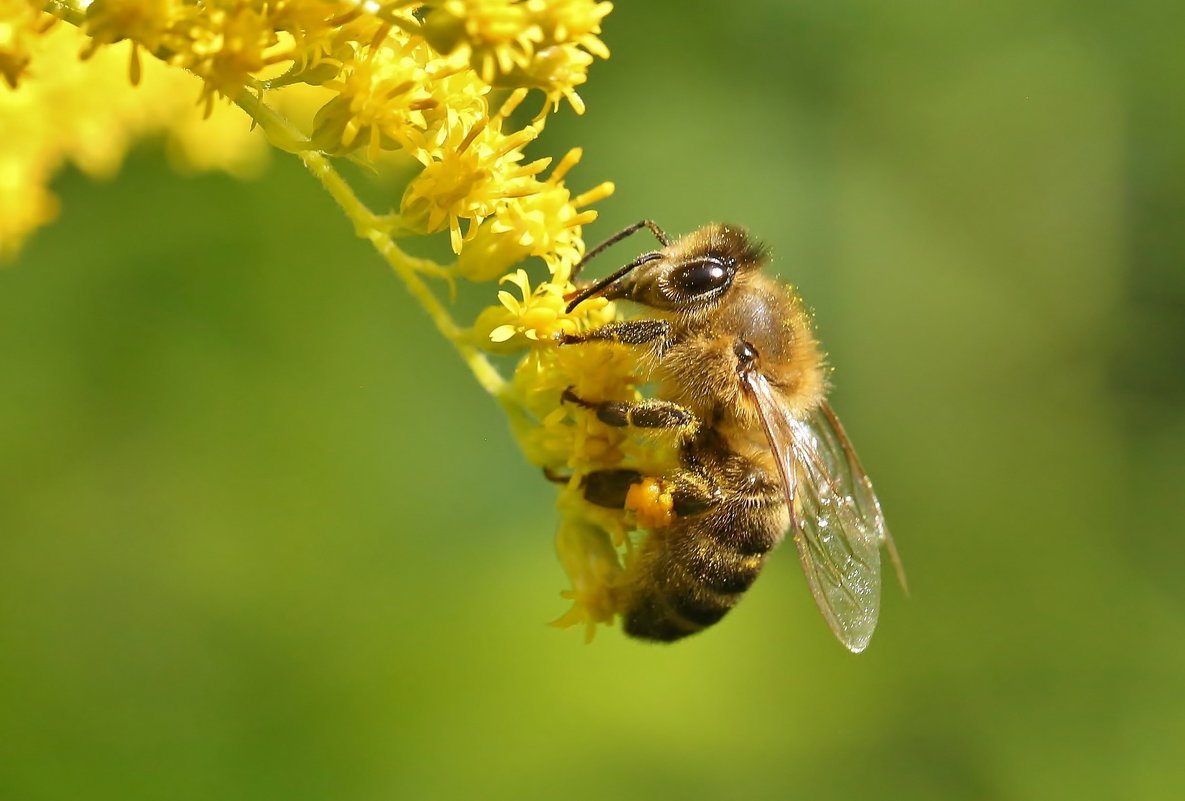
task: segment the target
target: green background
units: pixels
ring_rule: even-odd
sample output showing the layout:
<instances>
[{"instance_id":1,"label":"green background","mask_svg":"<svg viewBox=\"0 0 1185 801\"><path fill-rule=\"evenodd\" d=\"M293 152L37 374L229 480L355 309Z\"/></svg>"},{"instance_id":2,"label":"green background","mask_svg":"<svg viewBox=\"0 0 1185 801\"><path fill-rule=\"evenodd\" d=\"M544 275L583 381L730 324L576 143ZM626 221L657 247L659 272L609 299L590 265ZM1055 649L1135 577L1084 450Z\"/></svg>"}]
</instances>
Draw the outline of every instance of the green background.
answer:
<instances>
[{"instance_id":1,"label":"green background","mask_svg":"<svg viewBox=\"0 0 1185 801\"><path fill-rule=\"evenodd\" d=\"M586 117L555 116L536 154L586 147L571 185L618 184L589 240L647 215L677 233L717 219L744 223L774 248L776 268L807 296L836 369L834 402L876 483L912 578L912 599L888 586L878 636L859 658L842 651L816 614L792 551L781 550L741 606L721 625L673 648L637 644L608 629L586 647L579 632L549 629L566 582L553 553L553 488L518 454L502 416L312 179L285 156L257 183L170 175L155 148L142 150L110 186L62 174L63 219L37 236L0 284L0 801L55 799L783 799L1168 799L1185 797L1185 447L1185 61L1171 4L1036 1L983 4L775 2L688 3L621 3L605 27L614 58L593 68Z\"/></svg>"}]
</instances>

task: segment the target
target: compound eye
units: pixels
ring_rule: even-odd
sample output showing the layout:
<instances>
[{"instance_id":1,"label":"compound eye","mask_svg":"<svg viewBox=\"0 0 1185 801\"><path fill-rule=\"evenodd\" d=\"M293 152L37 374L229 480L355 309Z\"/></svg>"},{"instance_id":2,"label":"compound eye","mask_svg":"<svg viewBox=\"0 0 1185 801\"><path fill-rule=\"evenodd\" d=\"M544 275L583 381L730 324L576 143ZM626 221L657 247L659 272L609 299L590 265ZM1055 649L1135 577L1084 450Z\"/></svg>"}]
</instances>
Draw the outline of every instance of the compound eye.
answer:
<instances>
[{"instance_id":1,"label":"compound eye","mask_svg":"<svg viewBox=\"0 0 1185 801\"><path fill-rule=\"evenodd\" d=\"M671 279L672 283L680 292L690 296L697 296L706 294L726 287L732 279L732 273L725 265L715 258L705 258L682 266L674 272Z\"/></svg>"}]
</instances>

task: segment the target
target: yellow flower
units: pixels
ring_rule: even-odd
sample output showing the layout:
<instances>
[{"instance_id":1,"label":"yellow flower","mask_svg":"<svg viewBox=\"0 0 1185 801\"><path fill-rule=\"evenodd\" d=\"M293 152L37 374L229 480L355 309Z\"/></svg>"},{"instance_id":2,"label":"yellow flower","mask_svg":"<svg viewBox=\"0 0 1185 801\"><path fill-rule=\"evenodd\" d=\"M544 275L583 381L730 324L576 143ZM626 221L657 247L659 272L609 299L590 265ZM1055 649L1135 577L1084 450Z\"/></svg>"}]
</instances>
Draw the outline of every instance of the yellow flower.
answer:
<instances>
[{"instance_id":1,"label":"yellow flower","mask_svg":"<svg viewBox=\"0 0 1185 801\"><path fill-rule=\"evenodd\" d=\"M566 284L572 268L583 254L582 226L596 220L597 212L586 207L611 195L616 187L610 182L604 182L573 199L561 180L581 158L582 150L576 147L566 155L548 177L545 187L500 209L491 226L493 234L514 234L519 245L526 249L529 255L542 257L556 282Z\"/></svg>"},{"instance_id":2,"label":"yellow flower","mask_svg":"<svg viewBox=\"0 0 1185 801\"><path fill-rule=\"evenodd\" d=\"M610 52L599 37L601 22L612 9L612 3L590 0L446 0L425 17L423 32L430 44L442 53L467 52L471 67L489 84L502 87L542 88L553 105L566 97L577 112L582 114L584 105L574 88L587 80L587 69L594 57L608 58Z\"/></svg>"},{"instance_id":3,"label":"yellow flower","mask_svg":"<svg viewBox=\"0 0 1185 801\"><path fill-rule=\"evenodd\" d=\"M522 146L536 137L538 130L532 126L508 135L486 125L479 125L467 131L458 125L450 131L445 143L431 157L426 157L424 170L409 184L402 201L402 212L406 223L415 230L427 233L448 229L453 252L460 253L462 246L461 220L469 221L468 236L472 236L483 219L494 214L509 198L527 194L535 189L537 183L529 179L547 167L550 159L542 159L520 166Z\"/></svg>"},{"instance_id":4,"label":"yellow flower","mask_svg":"<svg viewBox=\"0 0 1185 801\"><path fill-rule=\"evenodd\" d=\"M136 42L153 52L161 47L170 28L183 12L184 4L175 0L96 0L89 4L78 4L86 13L85 33L91 39L84 51L91 54L101 46L128 39Z\"/></svg>"},{"instance_id":5,"label":"yellow flower","mask_svg":"<svg viewBox=\"0 0 1185 801\"><path fill-rule=\"evenodd\" d=\"M0 258L13 258L29 232L55 218L58 211L58 201L47 189L48 182L42 165L0 155Z\"/></svg>"},{"instance_id":6,"label":"yellow flower","mask_svg":"<svg viewBox=\"0 0 1185 801\"><path fill-rule=\"evenodd\" d=\"M615 185L605 182L573 199L563 183L564 176L581 159L582 151L574 147L535 190L523 196L510 198L496 212L494 217L485 222L460 254L455 269L458 274L475 281L492 280L532 255L543 259L557 284L565 285L571 269L583 253L582 226L596 219L596 211L586 207L612 194Z\"/></svg>"},{"instance_id":7,"label":"yellow flower","mask_svg":"<svg viewBox=\"0 0 1185 801\"><path fill-rule=\"evenodd\" d=\"M553 108L558 107L560 101L566 99L576 113L583 114L586 108L584 102L575 89L587 81L587 71L593 60L590 54L572 45L555 45L540 51L530 63L503 77L496 85L524 86L543 90Z\"/></svg>"},{"instance_id":8,"label":"yellow flower","mask_svg":"<svg viewBox=\"0 0 1185 801\"><path fill-rule=\"evenodd\" d=\"M234 100L245 87L252 76L266 66L291 58L288 53L272 51L279 43L277 33L265 16L246 3L238 2L227 8L214 7L189 19L188 46L180 49L169 59L170 63L185 68L205 79L204 97L209 108L216 92Z\"/></svg>"},{"instance_id":9,"label":"yellow flower","mask_svg":"<svg viewBox=\"0 0 1185 801\"><path fill-rule=\"evenodd\" d=\"M546 33L546 39L549 44L574 44L603 59L610 58L608 49L598 36L601 31L601 22L613 9L612 3L594 0L553 0L549 2L538 2L531 4L535 7L534 18Z\"/></svg>"},{"instance_id":10,"label":"yellow flower","mask_svg":"<svg viewBox=\"0 0 1185 801\"><path fill-rule=\"evenodd\" d=\"M452 60L446 60L435 54L424 42L401 31L390 31L383 45L362 47L344 62L339 76L323 83L337 94L318 113L313 138L318 147L330 153L345 153L365 143L367 159L376 161L380 149L402 148L423 161L446 145L450 128L474 129L486 118L489 86Z\"/></svg>"},{"instance_id":11,"label":"yellow flower","mask_svg":"<svg viewBox=\"0 0 1185 801\"><path fill-rule=\"evenodd\" d=\"M82 58L89 58L101 47L127 39L133 43L130 60L130 79L133 84L139 83L141 70L138 48L145 47L150 52L154 52L166 46L166 38L170 27L182 11L182 5L174 0L95 0L88 6L79 5L86 10L86 22L84 28L89 40L81 50Z\"/></svg>"},{"instance_id":12,"label":"yellow flower","mask_svg":"<svg viewBox=\"0 0 1185 801\"><path fill-rule=\"evenodd\" d=\"M561 594L574 602L572 608L551 624L560 627L584 625L586 641L591 641L595 633L597 624L610 624L619 610L615 591L624 575L619 558L609 536L601 527L567 516L560 525L556 539L557 554L572 584L572 589Z\"/></svg>"},{"instance_id":13,"label":"yellow flower","mask_svg":"<svg viewBox=\"0 0 1185 801\"><path fill-rule=\"evenodd\" d=\"M543 39L543 32L529 12L529 4L515 0L447 0L425 17L424 32L429 42L441 52L448 53L463 44L469 48L471 66L485 82L492 83L499 72L504 73L529 63L535 43Z\"/></svg>"},{"instance_id":14,"label":"yellow flower","mask_svg":"<svg viewBox=\"0 0 1185 801\"><path fill-rule=\"evenodd\" d=\"M517 244L486 243L502 270L478 270L487 281L515 266L522 254L543 258L552 270L579 257L579 226L594 216L555 181L533 180L548 160L524 163L521 148L539 133L545 112L532 125L513 131L503 129L507 114L527 94L524 88L493 114L488 101L493 84L541 88L552 106L561 95L571 97L593 55L608 55L597 34L610 4L579 0L444 0L437 2L330 0L92 0L57 0L53 10L87 36L72 31L77 52L97 66L77 71L80 85L106 85L93 79L108 69L109 54L119 50L132 84L164 63L187 70L203 79L192 94L176 93L178 98L200 98L208 117L220 95L247 107L275 146L298 153L316 150L378 165L384 152L401 149L424 166L405 191L401 211L406 219L393 219L392 230L427 233L448 229L454 252L488 219L491 237L510 236ZM29 76L51 18L35 10L29 0L0 0L0 71L12 86ZM297 83L318 85L329 93L311 125L295 126L269 111L281 105L276 94ZM190 164L215 163L248 173L259 160L250 154L237 161L231 143L247 137L220 136L206 153L186 127L182 145L173 148ZM146 119L141 129L106 141L76 142L67 149L88 163L118 164L128 141L141 133L167 127ZM48 158L44 169L21 170L21 183L48 181L61 159ZM48 220L52 203L20 217L22 231ZM75 105L110 103L107 91L74 97ZM558 74L553 49L572 49L572 62ZM69 58L54 55L44 73L70 71Z\"/></svg>"},{"instance_id":15,"label":"yellow flower","mask_svg":"<svg viewBox=\"0 0 1185 801\"><path fill-rule=\"evenodd\" d=\"M46 31L49 25L53 23L53 18L43 13L26 0L0 0L0 72L11 89L16 89L32 58L38 37Z\"/></svg>"},{"instance_id":16,"label":"yellow flower","mask_svg":"<svg viewBox=\"0 0 1185 801\"><path fill-rule=\"evenodd\" d=\"M565 311L566 302L560 289L554 283L544 282L533 293L525 270L520 269L503 277L500 282L509 282L518 287L522 296L521 301L508 291L502 290L498 292L498 299L509 315L510 322L499 325L489 332L489 339L495 343L503 343L520 334L530 340L552 340L558 333L575 331L578 325Z\"/></svg>"}]
</instances>

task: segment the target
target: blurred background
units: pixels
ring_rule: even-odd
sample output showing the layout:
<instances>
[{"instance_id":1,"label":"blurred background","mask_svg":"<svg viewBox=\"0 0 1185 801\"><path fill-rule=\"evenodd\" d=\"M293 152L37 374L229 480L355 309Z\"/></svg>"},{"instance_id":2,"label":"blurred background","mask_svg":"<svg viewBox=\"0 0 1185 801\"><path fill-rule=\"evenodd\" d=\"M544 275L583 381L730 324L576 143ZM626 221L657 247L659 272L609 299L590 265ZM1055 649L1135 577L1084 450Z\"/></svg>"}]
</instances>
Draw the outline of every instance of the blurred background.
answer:
<instances>
[{"instance_id":1,"label":"blurred background","mask_svg":"<svg viewBox=\"0 0 1185 801\"><path fill-rule=\"evenodd\" d=\"M713 219L744 223L774 248L776 268L808 298L836 370L833 399L877 486L911 576L912 599L887 584L880 628L868 652L854 658L835 643L813 606L792 550L781 550L742 604L717 628L671 648L638 644L606 629L587 647L579 630L552 630L566 582L552 551L554 490L518 453L502 416L372 252L298 163L279 154L260 182L170 174L158 149L143 147L111 185L61 175L62 220L38 234L0 284L0 799L517 799L1164 799L1185 797L1185 515L1185 119L1184 13L1155 2L841 3L734 0L726 5L621 2L604 30L614 58L592 69L586 117L554 116L535 154L587 149L569 184L580 190L611 178L619 188L585 238L592 242L645 215L680 233Z\"/></svg>"}]
</instances>

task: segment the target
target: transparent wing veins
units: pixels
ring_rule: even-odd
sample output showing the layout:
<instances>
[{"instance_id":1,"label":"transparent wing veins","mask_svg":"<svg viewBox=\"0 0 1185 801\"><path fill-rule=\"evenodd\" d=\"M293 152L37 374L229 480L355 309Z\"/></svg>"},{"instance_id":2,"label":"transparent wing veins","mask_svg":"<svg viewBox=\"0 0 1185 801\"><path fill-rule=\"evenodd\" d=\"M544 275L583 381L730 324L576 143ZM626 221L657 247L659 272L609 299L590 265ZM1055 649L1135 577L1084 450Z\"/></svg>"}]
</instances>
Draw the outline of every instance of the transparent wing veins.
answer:
<instances>
[{"instance_id":1,"label":"transparent wing veins","mask_svg":"<svg viewBox=\"0 0 1185 801\"><path fill-rule=\"evenodd\" d=\"M850 650L857 653L866 647L876 626L880 600L880 545L889 547L891 559L903 577L876 495L833 411L826 403L802 420L795 419L760 372L745 373L742 380L756 406L779 470L790 509L792 536L816 605L836 637Z\"/></svg>"}]
</instances>

